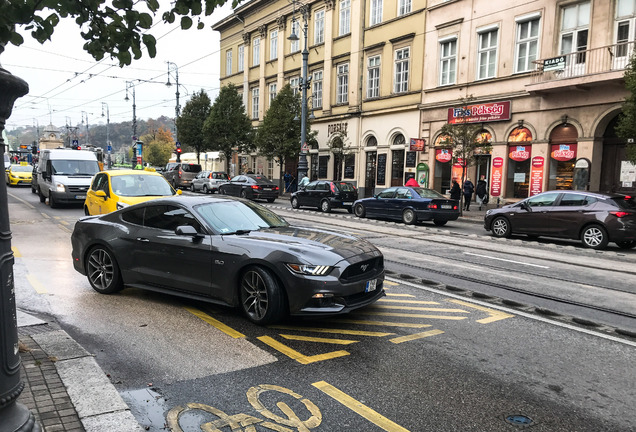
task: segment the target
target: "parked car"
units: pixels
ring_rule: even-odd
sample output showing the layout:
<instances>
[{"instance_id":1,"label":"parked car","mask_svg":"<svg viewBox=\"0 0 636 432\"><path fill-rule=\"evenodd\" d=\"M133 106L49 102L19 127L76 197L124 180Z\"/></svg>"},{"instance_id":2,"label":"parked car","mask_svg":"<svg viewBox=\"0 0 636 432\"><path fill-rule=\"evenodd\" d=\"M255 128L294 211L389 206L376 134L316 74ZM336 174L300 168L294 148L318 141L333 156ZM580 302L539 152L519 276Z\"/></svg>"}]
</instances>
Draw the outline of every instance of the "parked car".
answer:
<instances>
[{"instance_id":1,"label":"parked car","mask_svg":"<svg viewBox=\"0 0 636 432\"><path fill-rule=\"evenodd\" d=\"M400 220L406 224L414 224L421 221L433 221L436 226L443 226L449 221L456 220L459 216L459 205L457 200L448 199L437 191L425 188L400 186L398 187L391 187L371 197L356 201L353 208L356 216L361 217L382 218Z\"/></svg>"},{"instance_id":2,"label":"parked car","mask_svg":"<svg viewBox=\"0 0 636 432\"><path fill-rule=\"evenodd\" d=\"M609 242L615 242L619 247L628 249L636 246L636 199L631 196L593 192L561 190L544 192L515 203L501 208L488 210L484 220L484 227L496 237L508 237L513 234L525 234L531 237L539 236L580 239L587 248L604 249Z\"/></svg>"},{"instance_id":3,"label":"parked car","mask_svg":"<svg viewBox=\"0 0 636 432\"><path fill-rule=\"evenodd\" d=\"M188 188L198 173L202 171L202 168L200 164L186 163L177 163L172 166L170 162L167 166L168 169L162 173L162 174L175 189L182 188Z\"/></svg>"},{"instance_id":4,"label":"parked car","mask_svg":"<svg viewBox=\"0 0 636 432\"><path fill-rule=\"evenodd\" d=\"M309 183L291 195L290 199L292 207L295 209L305 206L317 208L323 212L329 212L334 208L343 208L347 210L351 213L354 201L358 199L358 193L353 183L342 181L337 181L317 180Z\"/></svg>"},{"instance_id":5,"label":"parked car","mask_svg":"<svg viewBox=\"0 0 636 432\"><path fill-rule=\"evenodd\" d=\"M168 197L181 194L180 190L174 190L164 177L154 171L138 170L114 170L100 172L96 174L87 193L84 205L84 211L86 215L106 214L130 205L163 197Z\"/></svg>"},{"instance_id":6,"label":"parked car","mask_svg":"<svg viewBox=\"0 0 636 432\"><path fill-rule=\"evenodd\" d=\"M10 186L26 185L30 185L32 180L32 175L33 167L25 162L23 161L24 165L20 164L13 164L5 171L6 175L6 184Z\"/></svg>"},{"instance_id":7,"label":"parked car","mask_svg":"<svg viewBox=\"0 0 636 432\"><path fill-rule=\"evenodd\" d=\"M87 276L90 285L99 293L110 294L128 286L241 308L248 319L260 325L278 321L287 315L331 315L343 313L371 304L383 296L384 266L382 253L371 243L353 236L323 230L290 226L286 221L265 207L249 201L226 197L183 196L149 201L102 216L83 217L75 224L71 239L73 264L76 271Z\"/></svg>"},{"instance_id":8,"label":"parked car","mask_svg":"<svg viewBox=\"0 0 636 432\"><path fill-rule=\"evenodd\" d=\"M38 183L37 174L38 164L34 164L33 167L32 172L31 185L31 189L32 193L37 194L38 192Z\"/></svg>"},{"instance_id":9,"label":"parked car","mask_svg":"<svg viewBox=\"0 0 636 432\"><path fill-rule=\"evenodd\" d=\"M192 181L190 188L192 192L202 191L204 193L214 193L219 191L219 186L224 183L230 180L230 178L228 174L224 172L210 171L201 171Z\"/></svg>"},{"instance_id":10,"label":"parked car","mask_svg":"<svg viewBox=\"0 0 636 432\"><path fill-rule=\"evenodd\" d=\"M219 186L219 193L225 195L239 196L243 198L252 199L264 199L271 203L278 197L279 191L279 187L272 182L266 177L262 175L249 174L239 175L234 177L229 181Z\"/></svg>"}]
</instances>

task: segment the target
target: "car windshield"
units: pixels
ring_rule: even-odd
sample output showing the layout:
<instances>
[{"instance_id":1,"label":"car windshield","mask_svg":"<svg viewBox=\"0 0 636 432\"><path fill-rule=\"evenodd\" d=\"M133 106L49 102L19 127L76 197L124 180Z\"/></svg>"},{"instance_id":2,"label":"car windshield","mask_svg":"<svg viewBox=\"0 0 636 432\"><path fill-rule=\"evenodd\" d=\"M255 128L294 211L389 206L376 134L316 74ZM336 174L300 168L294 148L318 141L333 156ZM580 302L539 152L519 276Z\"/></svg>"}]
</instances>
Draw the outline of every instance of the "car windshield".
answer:
<instances>
[{"instance_id":1,"label":"car windshield","mask_svg":"<svg viewBox=\"0 0 636 432\"><path fill-rule=\"evenodd\" d=\"M10 169L14 172L32 172L33 168L29 165L13 165Z\"/></svg>"},{"instance_id":2,"label":"car windshield","mask_svg":"<svg viewBox=\"0 0 636 432\"><path fill-rule=\"evenodd\" d=\"M445 196L436 191L431 189L415 187L414 189L420 197L425 198L446 198Z\"/></svg>"},{"instance_id":3,"label":"car windshield","mask_svg":"<svg viewBox=\"0 0 636 432\"><path fill-rule=\"evenodd\" d=\"M225 201L208 203L196 206L195 209L202 219L206 221L216 232L223 234L233 234L239 232L247 232L264 228L282 227L289 226L286 221L265 207L249 202L245 202L230 200Z\"/></svg>"},{"instance_id":4,"label":"car windshield","mask_svg":"<svg viewBox=\"0 0 636 432\"><path fill-rule=\"evenodd\" d=\"M355 190L354 186L350 183L344 182L335 182L336 185L339 190L345 192L351 192L355 191Z\"/></svg>"},{"instance_id":5,"label":"car windshield","mask_svg":"<svg viewBox=\"0 0 636 432\"><path fill-rule=\"evenodd\" d=\"M152 196L170 196L174 194L173 190L164 177L157 175L148 175L134 174L130 175L113 176L111 179L113 193L119 196L133 197Z\"/></svg>"},{"instance_id":6,"label":"car windshield","mask_svg":"<svg viewBox=\"0 0 636 432\"><path fill-rule=\"evenodd\" d=\"M612 199L620 208L628 210L636 210L636 197L630 196L625 196L624 198L622 197L612 198Z\"/></svg>"},{"instance_id":7,"label":"car windshield","mask_svg":"<svg viewBox=\"0 0 636 432\"><path fill-rule=\"evenodd\" d=\"M62 175L83 175L92 176L99 172L99 167L96 160L51 160L52 170L51 174Z\"/></svg>"}]
</instances>

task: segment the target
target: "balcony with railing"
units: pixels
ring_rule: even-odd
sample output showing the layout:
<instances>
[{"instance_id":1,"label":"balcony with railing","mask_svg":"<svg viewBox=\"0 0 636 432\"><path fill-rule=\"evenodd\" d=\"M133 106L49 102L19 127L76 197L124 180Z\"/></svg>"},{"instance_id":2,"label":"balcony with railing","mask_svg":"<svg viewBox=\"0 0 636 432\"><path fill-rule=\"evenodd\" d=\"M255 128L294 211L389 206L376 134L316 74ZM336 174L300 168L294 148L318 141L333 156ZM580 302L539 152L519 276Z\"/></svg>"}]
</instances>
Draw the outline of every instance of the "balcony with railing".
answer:
<instances>
[{"instance_id":1,"label":"balcony with railing","mask_svg":"<svg viewBox=\"0 0 636 432\"><path fill-rule=\"evenodd\" d=\"M594 86L614 84L622 87L624 73L635 47L635 42L626 42L562 55L535 61L536 69L532 74L532 81L525 87L529 92L534 93L562 91L567 88L571 88L584 90Z\"/></svg>"}]
</instances>

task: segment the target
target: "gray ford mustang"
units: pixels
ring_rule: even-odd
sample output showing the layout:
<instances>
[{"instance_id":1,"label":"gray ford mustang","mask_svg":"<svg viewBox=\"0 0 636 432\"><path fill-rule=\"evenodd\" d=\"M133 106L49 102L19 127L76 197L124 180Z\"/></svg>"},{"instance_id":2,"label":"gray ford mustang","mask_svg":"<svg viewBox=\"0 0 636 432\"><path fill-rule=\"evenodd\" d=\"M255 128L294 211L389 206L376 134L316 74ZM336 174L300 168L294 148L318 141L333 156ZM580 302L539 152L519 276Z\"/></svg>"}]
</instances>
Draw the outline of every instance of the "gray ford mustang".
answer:
<instances>
[{"instance_id":1,"label":"gray ford mustang","mask_svg":"<svg viewBox=\"0 0 636 432\"><path fill-rule=\"evenodd\" d=\"M294 227L265 207L243 199L224 197L179 197L154 200L128 207L106 215L82 217L76 224L71 238L73 263L76 270L87 277L92 287L102 294L114 293L128 286L241 308L249 319L259 325L279 321L287 315L329 315L343 313L371 304L383 296L384 266L382 253L373 245L363 239L324 230Z\"/></svg>"}]
</instances>

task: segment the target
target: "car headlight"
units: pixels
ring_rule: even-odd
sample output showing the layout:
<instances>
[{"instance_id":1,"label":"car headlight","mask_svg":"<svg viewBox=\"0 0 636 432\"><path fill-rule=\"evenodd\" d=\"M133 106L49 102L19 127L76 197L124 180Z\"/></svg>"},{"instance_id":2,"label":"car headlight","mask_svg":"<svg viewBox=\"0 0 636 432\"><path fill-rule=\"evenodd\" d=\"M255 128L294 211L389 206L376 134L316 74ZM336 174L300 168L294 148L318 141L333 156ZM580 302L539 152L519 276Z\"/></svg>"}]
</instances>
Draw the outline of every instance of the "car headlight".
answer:
<instances>
[{"instance_id":1,"label":"car headlight","mask_svg":"<svg viewBox=\"0 0 636 432\"><path fill-rule=\"evenodd\" d=\"M332 266L319 265L315 265L297 264L287 263L286 265L290 271L296 274L315 276L324 276L330 273L333 268Z\"/></svg>"},{"instance_id":2,"label":"car headlight","mask_svg":"<svg viewBox=\"0 0 636 432\"><path fill-rule=\"evenodd\" d=\"M66 188L64 184L62 183L57 183L55 184L56 188L56 191L59 192L66 192Z\"/></svg>"},{"instance_id":3,"label":"car headlight","mask_svg":"<svg viewBox=\"0 0 636 432\"><path fill-rule=\"evenodd\" d=\"M492 212L492 210L487 210L486 212L486 216L490 215Z\"/></svg>"},{"instance_id":4,"label":"car headlight","mask_svg":"<svg viewBox=\"0 0 636 432\"><path fill-rule=\"evenodd\" d=\"M124 208L128 206L129 206L129 204L121 202L117 202L116 205L116 209L119 210Z\"/></svg>"}]
</instances>

